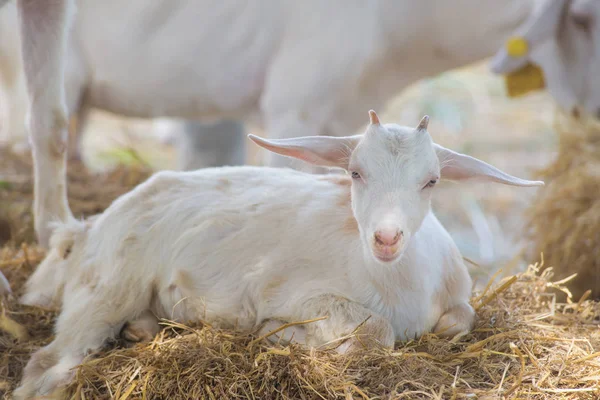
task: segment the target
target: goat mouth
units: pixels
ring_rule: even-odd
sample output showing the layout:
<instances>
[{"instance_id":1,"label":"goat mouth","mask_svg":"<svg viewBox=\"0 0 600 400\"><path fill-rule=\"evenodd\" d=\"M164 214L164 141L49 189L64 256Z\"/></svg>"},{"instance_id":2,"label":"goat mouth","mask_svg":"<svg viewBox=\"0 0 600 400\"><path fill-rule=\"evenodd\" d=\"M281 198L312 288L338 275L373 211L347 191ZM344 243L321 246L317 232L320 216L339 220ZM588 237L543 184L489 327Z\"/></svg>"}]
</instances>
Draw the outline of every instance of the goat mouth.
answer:
<instances>
[{"instance_id":1,"label":"goat mouth","mask_svg":"<svg viewBox=\"0 0 600 400\"><path fill-rule=\"evenodd\" d=\"M399 256L399 246L376 246L373 250L373 254L378 261L385 263L389 263L395 261Z\"/></svg>"},{"instance_id":2,"label":"goat mouth","mask_svg":"<svg viewBox=\"0 0 600 400\"><path fill-rule=\"evenodd\" d=\"M396 260L398 257L397 255L391 256L387 256L376 254L375 253L375 257L381 262L386 263L390 263Z\"/></svg>"}]
</instances>

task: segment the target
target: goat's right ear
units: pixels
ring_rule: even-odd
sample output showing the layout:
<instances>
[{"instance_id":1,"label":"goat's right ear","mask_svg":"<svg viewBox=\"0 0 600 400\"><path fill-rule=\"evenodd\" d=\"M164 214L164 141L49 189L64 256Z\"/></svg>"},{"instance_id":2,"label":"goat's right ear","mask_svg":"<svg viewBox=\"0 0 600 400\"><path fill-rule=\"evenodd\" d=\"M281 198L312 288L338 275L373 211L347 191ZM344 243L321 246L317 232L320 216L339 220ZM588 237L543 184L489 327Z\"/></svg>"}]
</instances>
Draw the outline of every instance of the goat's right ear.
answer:
<instances>
[{"instance_id":1,"label":"goat's right ear","mask_svg":"<svg viewBox=\"0 0 600 400\"><path fill-rule=\"evenodd\" d=\"M541 65L539 60L532 59L532 52L543 45L543 44L556 38L561 25L561 20L566 11L570 1L568 0L552 0L535 5L529 16L523 24L517 28L513 35L497 53L493 56L490 64L492 72L499 74L509 74L523 67L532 61L540 65L546 73L546 65ZM556 63L558 59L551 58L550 63Z\"/></svg>"},{"instance_id":2,"label":"goat's right ear","mask_svg":"<svg viewBox=\"0 0 600 400\"><path fill-rule=\"evenodd\" d=\"M336 167L347 169L350 157L354 149L362 137L362 135L358 135L345 137L319 136L311 136L283 139L278 139L268 140L251 134L247 136L258 145L270 151L281 155L298 159L316 165L330 167Z\"/></svg>"}]
</instances>

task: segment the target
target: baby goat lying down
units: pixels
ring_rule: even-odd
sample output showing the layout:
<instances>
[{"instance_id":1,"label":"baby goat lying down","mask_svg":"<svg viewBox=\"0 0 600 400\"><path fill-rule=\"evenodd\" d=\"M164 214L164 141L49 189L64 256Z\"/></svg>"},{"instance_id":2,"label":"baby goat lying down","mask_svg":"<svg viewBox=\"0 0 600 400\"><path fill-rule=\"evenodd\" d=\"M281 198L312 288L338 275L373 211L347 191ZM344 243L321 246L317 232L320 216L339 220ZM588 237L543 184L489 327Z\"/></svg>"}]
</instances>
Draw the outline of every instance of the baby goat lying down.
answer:
<instances>
[{"instance_id":1,"label":"baby goat lying down","mask_svg":"<svg viewBox=\"0 0 600 400\"><path fill-rule=\"evenodd\" d=\"M133 322L124 334L135 340L158 327L156 316L183 321L203 319L217 326L253 330L268 321L295 321L328 317L295 330L294 340L313 347L333 342L359 328L358 333L385 346L432 331L449 337L471 329L475 313L470 305L471 279L454 242L431 211L430 198L439 179L460 180L474 178L518 186L536 186L544 183L515 178L477 159L451 151L433 143L427 130L428 116L424 117L416 129L392 124L381 125L375 112L370 111L370 124L363 135L344 137L304 137L270 141L250 135L253 142L273 152L323 166L345 168L349 175L313 175L292 170L250 166L204 169L191 172L160 172L114 202L106 211L87 223L72 221L55 229L52 250L29 281L23 303L61 306L54 341L34 354L25 369L21 388L15 393L19 399L48 393L71 380L73 369L89 353L99 349L108 338L118 335L125 323ZM338 346L339 351L349 351L368 341L353 338Z\"/></svg>"}]
</instances>

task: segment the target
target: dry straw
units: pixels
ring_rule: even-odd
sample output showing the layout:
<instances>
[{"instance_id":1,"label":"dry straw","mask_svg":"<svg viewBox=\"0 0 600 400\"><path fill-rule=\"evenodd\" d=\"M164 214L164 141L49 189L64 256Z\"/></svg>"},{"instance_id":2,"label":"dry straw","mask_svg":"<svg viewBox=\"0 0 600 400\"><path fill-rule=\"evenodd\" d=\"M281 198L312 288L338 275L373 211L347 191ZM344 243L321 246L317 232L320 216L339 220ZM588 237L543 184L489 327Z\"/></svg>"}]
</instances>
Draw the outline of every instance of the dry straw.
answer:
<instances>
[{"instance_id":1,"label":"dry straw","mask_svg":"<svg viewBox=\"0 0 600 400\"><path fill-rule=\"evenodd\" d=\"M592 298L600 298L600 121L589 118L577 118L559 111L556 115L555 129L559 137L558 151L555 159L549 166L538 173L539 177L546 182L546 186L541 188L528 213L529 238L533 244L533 255L544 253L546 265L554 267L557 279L566 278L577 272L569 287L575 298L581 297L586 290L592 289Z\"/></svg>"}]
</instances>

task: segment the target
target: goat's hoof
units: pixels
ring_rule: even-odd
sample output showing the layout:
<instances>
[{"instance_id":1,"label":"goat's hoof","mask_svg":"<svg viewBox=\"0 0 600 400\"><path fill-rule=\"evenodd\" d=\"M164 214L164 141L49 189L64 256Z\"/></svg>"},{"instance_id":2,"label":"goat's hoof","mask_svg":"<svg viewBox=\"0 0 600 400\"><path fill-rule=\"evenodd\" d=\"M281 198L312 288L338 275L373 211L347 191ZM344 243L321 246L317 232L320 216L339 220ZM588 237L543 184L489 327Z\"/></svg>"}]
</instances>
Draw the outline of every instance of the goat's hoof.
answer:
<instances>
[{"instance_id":1,"label":"goat's hoof","mask_svg":"<svg viewBox=\"0 0 600 400\"><path fill-rule=\"evenodd\" d=\"M127 325L122 331L121 336L124 340L133 344L149 342L153 339L155 335L151 332L145 329L131 325Z\"/></svg>"}]
</instances>

